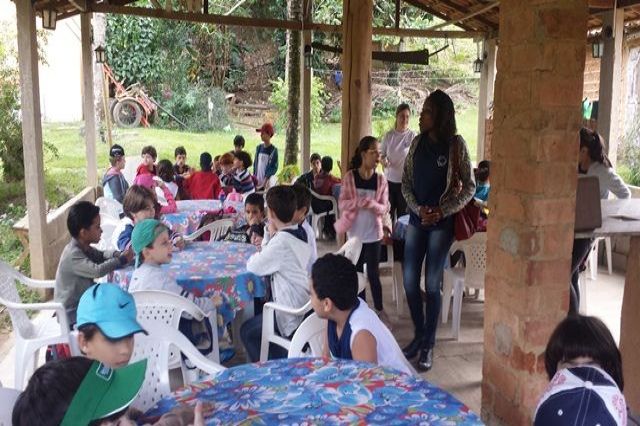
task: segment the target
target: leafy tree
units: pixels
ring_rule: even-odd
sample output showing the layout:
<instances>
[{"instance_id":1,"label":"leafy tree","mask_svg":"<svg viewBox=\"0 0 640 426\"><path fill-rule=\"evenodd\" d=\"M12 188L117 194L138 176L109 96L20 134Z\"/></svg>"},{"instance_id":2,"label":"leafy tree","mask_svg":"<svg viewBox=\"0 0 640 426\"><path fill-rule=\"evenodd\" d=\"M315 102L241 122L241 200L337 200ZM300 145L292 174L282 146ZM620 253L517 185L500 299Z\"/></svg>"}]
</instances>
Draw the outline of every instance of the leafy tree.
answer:
<instances>
[{"instance_id":1,"label":"leafy tree","mask_svg":"<svg viewBox=\"0 0 640 426\"><path fill-rule=\"evenodd\" d=\"M19 77L16 61L17 54L10 41L10 32L6 25L2 24L0 31L0 159L2 163L3 177L3 182L12 182L24 180L24 167L22 137L22 130L20 116L20 100Z\"/></svg>"}]
</instances>

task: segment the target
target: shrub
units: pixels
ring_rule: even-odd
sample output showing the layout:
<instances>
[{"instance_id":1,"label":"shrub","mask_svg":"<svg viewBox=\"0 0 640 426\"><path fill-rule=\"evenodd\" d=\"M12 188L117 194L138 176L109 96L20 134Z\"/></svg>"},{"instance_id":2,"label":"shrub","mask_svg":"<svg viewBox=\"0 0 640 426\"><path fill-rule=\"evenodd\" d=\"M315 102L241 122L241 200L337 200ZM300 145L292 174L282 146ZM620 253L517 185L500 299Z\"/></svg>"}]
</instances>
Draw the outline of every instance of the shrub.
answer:
<instances>
[{"instance_id":1,"label":"shrub","mask_svg":"<svg viewBox=\"0 0 640 426\"><path fill-rule=\"evenodd\" d=\"M317 128L321 122L324 109L328 96L324 84L320 78L314 76L312 79L311 92L311 124L313 128ZM278 116L276 122L276 126L280 128L286 128L287 118L287 105L288 87L283 79L279 78L272 82L273 88L269 101L276 107Z\"/></svg>"},{"instance_id":2,"label":"shrub","mask_svg":"<svg viewBox=\"0 0 640 426\"><path fill-rule=\"evenodd\" d=\"M277 176L278 184L288 184L292 183L293 179L300 175L300 170L298 165L288 165L283 167L283 168Z\"/></svg>"},{"instance_id":3,"label":"shrub","mask_svg":"<svg viewBox=\"0 0 640 426\"><path fill-rule=\"evenodd\" d=\"M625 176L627 183L636 186L640 186L640 109L636 111L635 118L631 121L632 125L623 137L621 149L622 153L622 162L628 169L627 176Z\"/></svg>"},{"instance_id":4,"label":"shrub","mask_svg":"<svg viewBox=\"0 0 640 426\"><path fill-rule=\"evenodd\" d=\"M169 110L174 115L186 124L187 130L197 132L212 130L221 130L230 124L224 92L217 88L210 88L199 85L195 86L187 86L183 91L179 91L168 93L166 98L163 103L163 107ZM162 127L175 128L179 125L174 120L165 114L160 113L160 120ZM209 98L211 101L211 124L209 121Z\"/></svg>"}]
</instances>

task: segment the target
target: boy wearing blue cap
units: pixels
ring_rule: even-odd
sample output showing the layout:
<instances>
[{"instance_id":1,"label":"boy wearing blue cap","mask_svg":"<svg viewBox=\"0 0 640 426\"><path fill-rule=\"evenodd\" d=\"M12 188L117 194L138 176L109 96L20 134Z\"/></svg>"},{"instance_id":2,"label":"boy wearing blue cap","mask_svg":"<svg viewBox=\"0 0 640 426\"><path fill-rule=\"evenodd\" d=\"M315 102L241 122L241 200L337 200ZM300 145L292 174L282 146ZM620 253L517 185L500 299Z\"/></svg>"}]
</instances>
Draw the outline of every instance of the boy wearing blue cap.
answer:
<instances>
[{"instance_id":1,"label":"boy wearing blue cap","mask_svg":"<svg viewBox=\"0 0 640 426\"><path fill-rule=\"evenodd\" d=\"M112 368L119 368L128 364L133 351L134 339L133 335L140 332L147 333L136 320L137 312L134 299L130 294L113 284L96 284L88 289L82 296L79 302L77 313L78 342L79 348L88 358L96 360Z\"/></svg>"}]
</instances>

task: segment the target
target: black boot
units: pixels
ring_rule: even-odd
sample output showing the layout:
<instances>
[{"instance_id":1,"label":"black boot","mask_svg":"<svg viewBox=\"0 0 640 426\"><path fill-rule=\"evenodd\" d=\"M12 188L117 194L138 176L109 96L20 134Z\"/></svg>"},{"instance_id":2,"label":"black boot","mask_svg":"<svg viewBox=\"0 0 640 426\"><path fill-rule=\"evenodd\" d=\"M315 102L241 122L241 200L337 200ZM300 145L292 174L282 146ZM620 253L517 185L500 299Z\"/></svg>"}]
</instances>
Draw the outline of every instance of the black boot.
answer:
<instances>
[{"instance_id":1,"label":"black boot","mask_svg":"<svg viewBox=\"0 0 640 426\"><path fill-rule=\"evenodd\" d=\"M432 368L433 364L433 348L423 348L420 353L418 364L418 371L428 371Z\"/></svg>"},{"instance_id":2,"label":"black boot","mask_svg":"<svg viewBox=\"0 0 640 426\"><path fill-rule=\"evenodd\" d=\"M407 359L411 359L415 357L421 349L423 343L421 338L414 338L409 344L402 349L404 355Z\"/></svg>"}]
</instances>

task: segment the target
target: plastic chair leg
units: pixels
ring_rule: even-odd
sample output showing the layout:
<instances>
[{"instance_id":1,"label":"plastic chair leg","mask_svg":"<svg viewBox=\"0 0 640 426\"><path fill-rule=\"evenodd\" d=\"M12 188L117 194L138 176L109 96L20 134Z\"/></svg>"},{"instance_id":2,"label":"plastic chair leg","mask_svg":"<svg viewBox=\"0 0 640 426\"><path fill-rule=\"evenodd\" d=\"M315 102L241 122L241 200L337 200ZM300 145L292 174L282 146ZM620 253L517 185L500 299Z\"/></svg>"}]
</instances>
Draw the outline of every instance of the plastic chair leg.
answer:
<instances>
[{"instance_id":1,"label":"plastic chair leg","mask_svg":"<svg viewBox=\"0 0 640 426\"><path fill-rule=\"evenodd\" d=\"M595 246L591 251L589 254L588 261L589 270L590 274L590 279L592 280L596 280L597 278L598 258L597 260L598 254L598 250L599 242L596 242Z\"/></svg>"},{"instance_id":2,"label":"plastic chair leg","mask_svg":"<svg viewBox=\"0 0 640 426\"><path fill-rule=\"evenodd\" d=\"M462 298L463 300L464 282L461 280L455 280L453 291L453 297L452 320L452 337L456 340L458 340L460 327L461 314Z\"/></svg>"},{"instance_id":3,"label":"plastic chair leg","mask_svg":"<svg viewBox=\"0 0 640 426\"><path fill-rule=\"evenodd\" d=\"M447 269L446 271L445 269L443 277L443 295L441 313L441 319L443 325L447 323L453 288L454 282L453 284L454 279Z\"/></svg>"},{"instance_id":4,"label":"plastic chair leg","mask_svg":"<svg viewBox=\"0 0 640 426\"><path fill-rule=\"evenodd\" d=\"M612 275L612 265L613 267L612 260L612 245L611 238L609 237L605 237L605 246L607 261L608 271L609 275Z\"/></svg>"},{"instance_id":5,"label":"plastic chair leg","mask_svg":"<svg viewBox=\"0 0 640 426\"><path fill-rule=\"evenodd\" d=\"M578 309L580 314L587 315L587 302L588 298L587 283L585 278L581 273L578 278L579 287L580 295L580 300Z\"/></svg>"}]
</instances>

